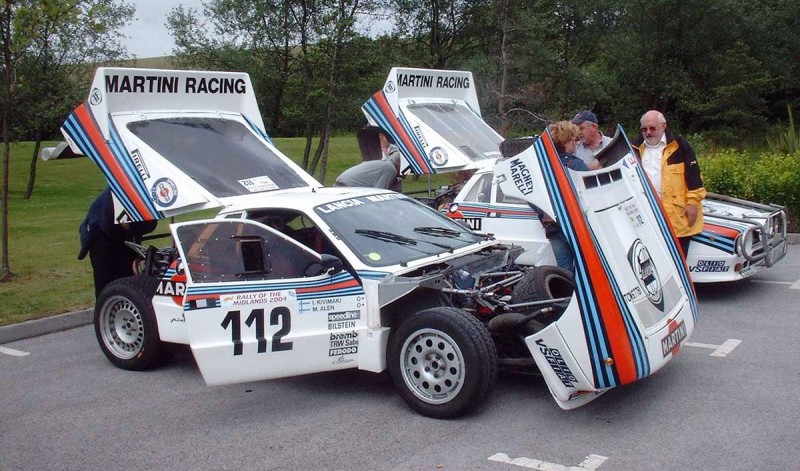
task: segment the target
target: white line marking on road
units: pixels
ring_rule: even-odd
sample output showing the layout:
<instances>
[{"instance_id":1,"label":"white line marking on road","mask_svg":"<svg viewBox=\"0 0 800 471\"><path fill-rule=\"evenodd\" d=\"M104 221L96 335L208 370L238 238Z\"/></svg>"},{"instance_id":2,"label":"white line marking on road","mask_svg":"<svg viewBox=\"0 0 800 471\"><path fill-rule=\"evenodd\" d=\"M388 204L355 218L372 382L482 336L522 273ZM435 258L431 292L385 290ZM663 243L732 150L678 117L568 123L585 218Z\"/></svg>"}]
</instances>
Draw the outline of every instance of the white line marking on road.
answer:
<instances>
[{"instance_id":1,"label":"white line marking on road","mask_svg":"<svg viewBox=\"0 0 800 471\"><path fill-rule=\"evenodd\" d=\"M5 347L0 346L0 353L5 354L12 356L22 357L25 356L29 355L30 353Z\"/></svg>"},{"instance_id":2,"label":"white line marking on road","mask_svg":"<svg viewBox=\"0 0 800 471\"><path fill-rule=\"evenodd\" d=\"M715 350L709 355L716 357L725 357L735 349L742 341L738 339L727 339L723 344L719 345L691 342L686 342L684 345L691 347L703 348Z\"/></svg>"},{"instance_id":3,"label":"white line marking on road","mask_svg":"<svg viewBox=\"0 0 800 471\"><path fill-rule=\"evenodd\" d=\"M523 457L513 459L504 453L497 453L488 458L488 460L499 462L542 471L594 471L604 462L609 458L599 455L591 454L577 466L566 466L559 464Z\"/></svg>"},{"instance_id":4,"label":"white line marking on road","mask_svg":"<svg viewBox=\"0 0 800 471\"><path fill-rule=\"evenodd\" d=\"M752 282L759 283L769 284L773 284L790 285L787 289L796 289L800 290L800 280L794 281L796 282L786 281L761 280L752 280Z\"/></svg>"}]
</instances>

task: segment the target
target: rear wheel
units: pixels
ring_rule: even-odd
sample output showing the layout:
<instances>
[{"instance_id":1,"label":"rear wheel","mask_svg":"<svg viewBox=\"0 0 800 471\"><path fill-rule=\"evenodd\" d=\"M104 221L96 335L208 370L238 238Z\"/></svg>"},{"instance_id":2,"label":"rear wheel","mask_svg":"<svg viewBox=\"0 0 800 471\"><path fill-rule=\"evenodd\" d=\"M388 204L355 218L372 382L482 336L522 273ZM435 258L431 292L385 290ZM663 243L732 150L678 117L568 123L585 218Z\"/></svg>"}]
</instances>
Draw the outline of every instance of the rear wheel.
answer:
<instances>
[{"instance_id":1,"label":"rear wheel","mask_svg":"<svg viewBox=\"0 0 800 471\"><path fill-rule=\"evenodd\" d=\"M94 315L94 324L97 340L103 352L110 361L119 368L130 370L147 370L158 366L166 360L168 353L160 339L152 301L158 282L155 278L146 276L137 276L114 281L103 289L96 303Z\"/></svg>"},{"instance_id":2,"label":"rear wheel","mask_svg":"<svg viewBox=\"0 0 800 471\"><path fill-rule=\"evenodd\" d=\"M568 297L571 296L574 290L574 283L572 275L568 271L556 266L540 266L528 271L527 273L514 288L512 295L512 303L516 304L520 303Z\"/></svg>"},{"instance_id":3,"label":"rear wheel","mask_svg":"<svg viewBox=\"0 0 800 471\"><path fill-rule=\"evenodd\" d=\"M512 295L512 304L563 298L570 297L574 291L574 281L570 272L556 266L540 266L529 271L525 276L514 288ZM525 336L530 335L543 329L548 325L558 319L566 307L566 302L553 305L555 309L545 313L541 313L534 318L524 323L521 331ZM540 305L520 309L519 313L530 314L546 306Z\"/></svg>"},{"instance_id":4,"label":"rear wheel","mask_svg":"<svg viewBox=\"0 0 800 471\"><path fill-rule=\"evenodd\" d=\"M389 343L388 368L394 383L403 399L420 414L435 418L453 418L474 411L488 396L497 378L497 356L491 337L483 324L466 312L453 307L437 307L415 313L407 317L393 333Z\"/></svg>"}]
</instances>

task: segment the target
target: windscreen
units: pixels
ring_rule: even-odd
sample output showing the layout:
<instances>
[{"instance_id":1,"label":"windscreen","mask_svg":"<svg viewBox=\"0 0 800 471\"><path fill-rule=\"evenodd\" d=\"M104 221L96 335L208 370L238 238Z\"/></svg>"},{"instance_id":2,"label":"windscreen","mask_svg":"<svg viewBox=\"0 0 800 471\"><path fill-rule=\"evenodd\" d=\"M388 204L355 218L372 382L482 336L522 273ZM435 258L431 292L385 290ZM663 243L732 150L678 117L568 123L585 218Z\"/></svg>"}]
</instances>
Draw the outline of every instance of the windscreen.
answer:
<instances>
[{"instance_id":1,"label":"windscreen","mask_svg":"<svg viewBox=\"0 0 800 471\"><path fill-rule=\"evenodd\" d=\"M445 253L481 241L482 237L430 208L412 199L400 194L391 193L343 200L318 206L315 210L333 230L365 264L372 266L385 266L407 262L437 254Z\"/></svg>"},{"instance_id":2,"label":"windscreen","mask_svg":"<svg viewBox=\"0 0 800 471\"><path fill-rule=\"evenodd\" d=\"M408 111L412 113L429 126L451 144L460 150L473 161L500 158L499 145L502 140L483 120L466 106L455 103L412 103L407 106Z\"/></svg>"},{"instance_id":3,"label":"windscreen","mask_svg":"<svg viewBox=\"0 0 800 471\"><path fill-rule=\"evenodd\" d=\"M306 182L279 156L266 146L241 122L217 118L177 117L130 122L127 127L133 134L153 148L156 152L217 197L228 197L254 193L307 186Z\"/></svg>"}]
</instances>

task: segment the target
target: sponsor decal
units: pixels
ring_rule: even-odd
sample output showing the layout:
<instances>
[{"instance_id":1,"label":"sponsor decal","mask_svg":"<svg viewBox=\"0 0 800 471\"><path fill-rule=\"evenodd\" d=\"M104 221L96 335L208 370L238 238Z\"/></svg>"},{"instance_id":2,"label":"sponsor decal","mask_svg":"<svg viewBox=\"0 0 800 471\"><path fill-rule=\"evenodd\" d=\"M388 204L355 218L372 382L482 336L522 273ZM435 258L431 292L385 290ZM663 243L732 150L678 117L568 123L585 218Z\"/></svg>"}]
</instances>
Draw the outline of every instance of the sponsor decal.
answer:
<instances>
[{"instance_id":1,"label":"sponsor decal","mask_svg":"<svg viewBox=\"0 0 800 471\"><path fill-rule=\"evenodd\" d=\"M394 82L392 81L388 81L390 82L387 82L384 89L385 93L390 94L396 91L396 87Z\"/></svg>"},{"instance_id":2,"label":"sponsor decal","mask_svg":"<svg viewBox=\"0 0 800 471\"><path fill-rule=\"evenodd\" d=\"M251 193L266 191L270 191L280 189L268 176L259 176L246 179L239 180L237 181Z\"/></svg>"},{"instance_id":3,"label":"sponsor decal","mask_svg":"<svg viewBox=\"0 0 800 471\"><path fill-rule=\"evenodd\" d=\"M171 206L176 200L178 195L177 186L171 179L165 177L157 180L151 189L151 195L154 202L160 206L165 207Z\"/></svg>"},{"instance_id":4,"label":"sponsor decal","mask_svg":"<svg viewBox=\"0 0 800 471\"><path fill-rule=\"evenodd\" d=\"M296 296L294 290L281 290L277 291L268 291L224 294L220 298L221 307L232 307L266 303L280 303L285 304L291 301L296 301Z\"/></svg>"},{"instance_id":5,"label":"sponsor decal","mask_svg":"<svg viewBox=\"0 0 800 471\"><path fill-rule=\"evenodd\" d=\"M623 298L628 302L635 302L635 301L643 298L644 294L641 288L637 286L628 292L623 294Z\"/></svg>"},{"instance_id":6,"label":"sponsor decal","mask_svg":"<svg viewBox=\"0 0 800 471\"><path fill-rule=\"evenodd\" d=\"M348 199L322 205L315 208L318 211L325 214L331 213L335 211L363 205L366 204L391 200L408 198L405 195L397 193L391 193L387 194L373 195L365 197Z\"/></svg>"},{"instance_id":7,"label":"sponsor decal","mask_svg":"<svg viewBox=\"0 0 800 471\"><path fill-rule=\"evenodd\" d=\"M170 279L160 279L155 294L159 296L169 296L176 305L183 305L183 298L185 294L186 287L185 280L185 275L180 275L176 274Z\"/></svg>"},{"instance_id":8,"label":"sponsor decal","mask_svg":"<svg viewBox=\"0 0 800 471\"><path fill-rule=\"evenodd\" d=\"M136 168L140 176L143 180L151 178L149 172L142 158L140 151L137 149L133 149L131 152L131 157Z\"/></svg>"},{"instance_id":9,"label":"sponsor decal","mask_svg":"<svg viewBox=\"0 0 800 471\"><path fill-rule=\"evenodd\" d=\"M123 209L116 217L115 219L117 224L122 224L134 222L127 210Z\"/></svg>"},{"instance_id":10,"label":"sponsor decal","mask_svg":"<svg viewBox=\"0 0 800 471\"><path fill-rule=\"evenodd\" d=\"M184 313L180 313L182 314L178 317L172 318L169 323L173 323L177 322L181 323L185 323L185 315Z\"/></svg>"},{"instance_id":11,"label":"sponsor decal","mask_svg":"<svg viewBox=\"0 0 800 471\"><path fill-rule=\"evenodd\" d=\"M426 140L423 135L422 131L419 126L413 126L413 131L418 140L422 146L424 148L428 147L427 141Z\"/></svg>"},{"instance_id":12,"label":"sponsor decal","mask_svg":"<svg viewBox=\"0 0 800 471\"><path fill-rule=\"evenodd\" d=\"M698 260L697 264L690 267L690 272L701 272L706 273L727 272L730 270L730 266L725 261L719 260Z\"/></svg>"},{"instance_id":13,"label":"sponsor decal","mask_svg":"<svg viewBox=\"0 0 800 471\"><path fill-rule=\"evenodd\" d=\"M243 94L247 93L246 81L242 78L228 77L192 77L143 75L106 75L105 80L105 88L107 93L143 93L166 94Z\"/></svg>"},{"instance_id":14,"label":"sponsor decal","mask_svg":"<svg viewBox=\"0 0 800 471\"><path fill-rule=\"evenodd\" d=\"M462 221L472 230L478 231L482 230L482 218L463 218L458 221Z\"/></svg>"},{"instance_id":15,"label":"sponsor decal","mask_svg":"<svg viewBox=\"0 0 800 471\"><path fill-rule=\"evenodd\" d=\"M347 333L330 334L329 345L329 357L356 354L358 350L359 341L357 332L345 332Z\"/></svg>"},{"instance_id":16,"label":"sponsor decal","mask_svg":"<svg viewBox=\"0 0 800 471\"><path fill-rule=\"evenodd\" d=\"M330 363L333 365L337 365L351 363L355 361L355 360L351 358L347 358L347 357L343 355L338 358L332 362Z\"/></svg>"},{"instance_id":17,"label":"sponsor decal","mask_svg":"<svg viewBox=\"0 0 800 471\"><path fill-rule=\"evenodd\" d=\"M441 147L434 147L430 152L430 157L435 166L443 166L447 164L448 160L448 155L446 151Z\"/></svg>"},{"instance_id":18,"label":"sponsor decal","mask_svg":"<svg viewBox=\"0 0 800 471\"><path fill-rule=\"evenodd\" d=\"M398 74L397 79L397 85L405 87L447 88L451 89L455 88L470 89L470 84L469 77L463 76L431 75L427 74Z\"/></svg>"},{"instance_id":19,"label":"sponsor decal","mask_svg":"<svg viewBox=\"0 0 800 471\"><path fill-rule=\"evenodd\" d=\"M638 282L644 293L653 305L663 312L664 301L662 288L658 274L654 263L647 249L638 238L633 244L628 252L628 260Z\"/></svg>"},{"instance_id":20,"label":"sponsor decal","mask_svg":"<svg viewBox=\"0 0 800 471\"><path fill-rule=\"evenodd\" d=\"M344 321L349 320L353 320L360 319L360 310L352 310L350 311L336 312L328 314L328 322Z\"/></svg>"},{"instance_id":21,"label":"sponsor decal","mask_svg":"<svg viewBox=\"0 0 800 471\"><path fill-rule=\"evenodd\" d=\"M533 193L533 180L530 171L524 163L519 159L513 159L510 164L511 176L513 182L517 188L523 195L527 195Z\"/></svg>"},{"instance_id":22,"label":"sponsor decal","mask_svg":"<svg viewBox=\"0 0 800 471\"><path fill-rule=\"evenodd\" d=\"M545 358L564 386L570 388L575 388L575 383L579 382L574 374L573 374L558 350L556 349L550 348L540 339L535 342L539 347L539 351Z\"/></svg>"},{"instance_id":23,"label":"sponsor decal","mask_svg":"<svg viewBox=\"0 0 800 471\"><path fill-rule=\"evenodd\" d=\"M101 91L97 88L95 88L91 91L89 101L90 105L95 106L99 105L102 101L102 95Z\"/></svg>"},{"instance_id":24,"label":"sponsor decal","mask_svg":"<svg viewBox=\"0 0 800 471\"><path fill-rule=\"evenodd\" d=\"M662 352L664 358L669 354L675 355L679 351L681 342L687 337L686 327L684 322L676 323L674 320L669 323L669 333L661 340Z\"/></svg>"},{"instance_id":25,"label":"sponsor decal","mask_svg":"<svg viewBox=\"0 0 800 471\"><path fill-rule=\"evenodd\" d=\"M628 204L624 207L626 214L634 224L636 226L640 226L644 225L644 221L637 204L632 202Z\"/></svg>"}]
</instances>

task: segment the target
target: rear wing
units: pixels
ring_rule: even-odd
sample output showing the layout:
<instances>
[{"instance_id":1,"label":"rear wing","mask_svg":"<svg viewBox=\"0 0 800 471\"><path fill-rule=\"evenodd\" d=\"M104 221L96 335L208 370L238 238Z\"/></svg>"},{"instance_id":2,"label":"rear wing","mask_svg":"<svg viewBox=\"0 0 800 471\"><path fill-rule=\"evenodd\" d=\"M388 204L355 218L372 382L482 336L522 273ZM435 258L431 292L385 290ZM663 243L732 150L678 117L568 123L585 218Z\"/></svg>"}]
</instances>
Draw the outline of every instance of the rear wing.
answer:
<instances>
[{"instance_id":1,"label":"rear wing","mask_svg":"<svg viewBox=\"0 0 800 471\"><path fill-rule=\"evenodd\" d=\"M203 209L218 208L250 194L322 185L274 147L266 132L249 76L245 73L116 68L98 68L88 98L69 116L61 129L72 151L87 156L100 168L122 210L120 220L154 220Z\"/></svg>"},{"instance_id":2,"label":"rear wing","mask_svg":"<svg viewBox=\"0 0 800 471\"><path fill-rule=\"evenodd\" d=\"M374 126L387 135L400 151L404 159L402 173L433 174L477 169L492 165L499 156L499 145L504 139L484 122L481 116L474 80L471 72L463 71L398 68L392 68L382 90L375 93L362 107L369 126ZM375 159L374 150L378 148L373 141L378 137L373 133L364 133L358 137L364 160Z\"/></svg>"}]
</instances>

